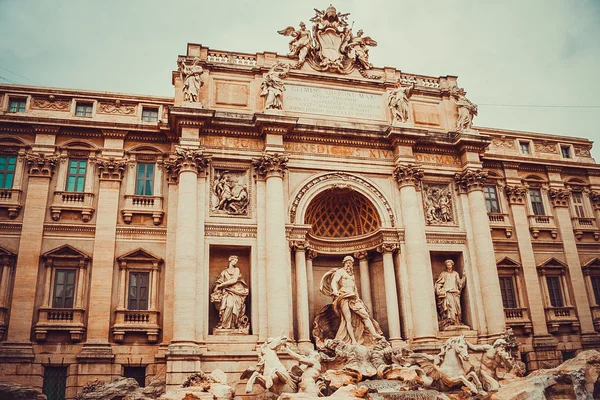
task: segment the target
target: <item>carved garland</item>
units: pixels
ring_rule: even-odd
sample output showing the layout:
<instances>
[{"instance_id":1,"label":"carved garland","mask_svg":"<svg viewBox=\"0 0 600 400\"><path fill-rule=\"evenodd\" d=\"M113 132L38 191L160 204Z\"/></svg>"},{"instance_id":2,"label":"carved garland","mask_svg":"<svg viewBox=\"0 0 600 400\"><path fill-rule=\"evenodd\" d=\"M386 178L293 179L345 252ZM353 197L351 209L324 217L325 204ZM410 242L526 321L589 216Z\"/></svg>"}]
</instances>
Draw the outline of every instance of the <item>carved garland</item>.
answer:
<instances>
[{"instance_id":1,"label":"carved garland","mask_svg":"<svg viewBox=\"0 0 600 400\"><path fill-rule=\"evenodd\" d=\"M295 197L290 210L290 222L294 223L298 206L301 200L311 188L320 183L333 179L341 179L345 181L352 181L366 188L382 202L389 216L392 226L395 226L395 220L392 207L391 206L381 192L373 185L364 179L360 177L341 172L337 172L324 175L322 175L315 178L302 187L302 188Z\"/></svg>"}]
</instances>

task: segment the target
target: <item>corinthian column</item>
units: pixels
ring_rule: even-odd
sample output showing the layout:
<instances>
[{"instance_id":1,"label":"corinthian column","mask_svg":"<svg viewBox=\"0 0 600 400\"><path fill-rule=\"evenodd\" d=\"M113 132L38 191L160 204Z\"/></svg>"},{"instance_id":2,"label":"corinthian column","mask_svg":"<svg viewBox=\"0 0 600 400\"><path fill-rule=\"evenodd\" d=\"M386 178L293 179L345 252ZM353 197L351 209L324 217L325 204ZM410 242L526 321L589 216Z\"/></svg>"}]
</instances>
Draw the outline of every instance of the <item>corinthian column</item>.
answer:
<instances>
[{"instance_id":1,"label":"corinthian column","mask_svg":"<svg viewBox=\"0 0 600 400\"><path fill-rule=\"evenodd\" d=\"M288 159L285 155L264 153L262 157L253 160L253 165L258 176L264 177L266 181L265 198L266 209L268 213L265 223L265 234L268 247L266 254L266 281L269 292L269 299L267 303L268 327L267 332L269 337L280 336L282 331L287 335L291 335L290 310L291 295L289 282L291 281L290 268L288 264L288 255L285 225L285 213L283 179L287 166Z\"/></svg>"},{"instance_id":2,"label":"corinthian column","mask_svg":"<svg viewBox=\"0 0 600 400\"><path fill-rule=\"evenodd\" d=\"M425 222L421 215L421 206L417 198L416 187L423 178L423 170L420 166L409 164L396 166L394 173L394 177L397 182L400 192L401 212L405 235L407 271L409 283L409 292L411 300L411 311L413 322L414 341L432 341L436 339L437 331L437 323L436 308L434 296L433 280L425 232Z\"/></svg>"},{"instance_id":3,"label":"corinthian column","mask_svg":"<svg viewBox=\"0 0 600 400\"><path fill-rule=\"evenodd\" d=\"M487 178L487 172L475 169L468 169L455 176L455 180L459 189L467 192L469 207L469 211L472 227L475 254L478 268L484 310L489 335L500 335L505 329L504 311L495 260L495 256L483 191L483 187Z\"/></svg>"},{"instance_id":4,"label":"corinthian column","mask_svg":"<svg viewBox=\"0 0 600 400\"><path fill-rule=\"evenodd\" d=\"M296 309L298 336L298 342L301 347L304 347L308 344L311 349L313 344L310 344L309 306L308 289L308 283L306 259L306 254L307 244L303 241L294 241L291 245L294 252L296 276L296 299L297 311Z\"/></svg>"},{"instance_id":5,"label":"corinthian column","mask_svg":"<svg viewBox=\"0 0 600 400\"><path fill-rule=\"evenodd\" d=\"M369 268L368 253L365 251L355 252L353 256L359 260L360 281L361 291L361 298L372 316L373 311L371 289L370 277L369 272Z\"/></svg>"},{"instance_id":6,"label":"corinthian column","mask_svg":"<svg viewBox=\"0 0 600 400\"><path fill-rule=\"evenodd\" d=\"M401 329L396 280L393 257L393 253L398 249L398 245L394 243L384 243L376 249L383 254L384 285L385 291L387 317L389 334L389 340L392 344L401 340Z\"/></svg>"},{"instance_id":7,"label":"corinthian column","mask_svg":"<svg viewBox=\"0 0 600 400\"><path fill-rule=\"evenodd\" d=\"M170 349L179 352L197 352L195 341L196 319L204 321L205 317L200 310L195 307L196 301L196 280L197 268L196 247L203 244L197 242L197 232L198 174L204 172L210 162L210 158L206 157L201 150L185 148L176 146L176 158L167 166L170 170L178 174L178 199L176 232L174 276L173 338Z\"/></svg>"}]
</instances>

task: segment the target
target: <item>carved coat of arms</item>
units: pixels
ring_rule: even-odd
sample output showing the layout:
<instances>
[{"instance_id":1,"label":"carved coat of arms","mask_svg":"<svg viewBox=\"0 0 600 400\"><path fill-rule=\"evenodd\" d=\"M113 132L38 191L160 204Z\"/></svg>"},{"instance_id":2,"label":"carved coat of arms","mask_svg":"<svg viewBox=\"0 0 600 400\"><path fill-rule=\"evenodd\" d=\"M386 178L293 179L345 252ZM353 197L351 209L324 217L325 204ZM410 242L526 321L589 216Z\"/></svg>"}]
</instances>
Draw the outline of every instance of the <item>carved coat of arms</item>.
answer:
<instances>
[{"instance_id":1,"label":"carved coat of arms","mask_svg":"<svg viewBox=\"0 0 600 400\"><path fill-rule=\"evenodd\" d=\"M363 31L359 30L355 35L347 20L349 13L341 14L333 6L329 6L325 11L315 9L316 15L309 20L313 23L312 32L308 30L303 22L300 23L300 29L296 30L291 26L277 32L283 35L293 37L289 45L290 49L289 57L298 57L298 62L292 68L300 68L306 61L314 70L337 72L345 74L351 73L354 69L358 69L363 76L376 79L382 77L368 75L367 70L374 68L369 61L369 47L377 46L377 42L367 36L363 36Z\"/></svg>"}]
</instances>

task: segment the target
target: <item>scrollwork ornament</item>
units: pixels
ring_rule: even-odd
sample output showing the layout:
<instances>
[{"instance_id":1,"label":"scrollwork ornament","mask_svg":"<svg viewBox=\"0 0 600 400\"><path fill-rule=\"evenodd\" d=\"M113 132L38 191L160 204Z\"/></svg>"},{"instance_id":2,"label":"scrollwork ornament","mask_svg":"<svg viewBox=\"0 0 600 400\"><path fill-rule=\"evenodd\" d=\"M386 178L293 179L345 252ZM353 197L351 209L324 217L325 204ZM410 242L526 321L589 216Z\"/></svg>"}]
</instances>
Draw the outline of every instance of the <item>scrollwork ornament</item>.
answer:
<instances>
[{"instance_id":1,"label":"scrollwork ornament","mask_svg":"<svg viewBox=\"0 0 600 400\"><path fill-rule=\"evenodd\" d=\"M56 156L48 156L42 153L37 154L28 154L26 158L30 176L42 176L51 177L53 173L57 163L58 159Z\"/></svg>"},{"instance_id":2,"label":"scrollwork ornament","mask_svg":"<svg viewBox=\"0 0 600 400\"><path fill-rule=\"evenodd\" d=\"M483 186L484 186L487 179L488 173L480 169L468 169L460 173L455 174L455 180L458 189L464 191L469 192L477 190L483 190Z\"/></svg>"},{"instance_id":3,"label":"scrollwork ornament","mask_svg":"<svg viewBox=\"0 0 600 400\"><path fill-rule=\"evenodd\" d=\"M394 178L400 188L407 185L416 186L421 182L424 176L424 172L423 168L419 165L411 164L403 164L396 166L396 167L393 173Z\"/></svg>"},{"instance_id":4,"label":"scrollwork ornament","mask_svg":"<svg viewBox=\"0 0 600 400\"><path fill-rule=\"evenodd\" d=\"M507 185L503 187L510 204L524 204L525 202L527 191L527 187L520 185Z\"/></svg>"},{"instance_id":5,"label":"scrollwork ornament","mask_svg":"<svg viewBox=\"0 0 600 400\"><path fill-rule=\"evenodd\" d=\"M568 207L569 203L569 197L571 196L571 192L569 189L557 188L550 188L548 192L551 202L554 207Z\"/></svg>"},{"instance_id":6,"label":"scrollwork ornament","mask_svg":"<svg viewBox=\"0 0 600 400\"><path fill-rule=\"evenodd\" d=\"M126 168L127 164L127 160L121 159L118 160L113 157L106 159L99 159L95 162L98 167L99 175L101 180L113 180L120 181L122 178Z\"/></svg>"},{"instance_id":7,"label":"scrollwork ornament","mask_svg":"<svg viewBox=\"0 0 600 400\"><path fill-rule=\"evenodd\" d=\"M258 158L252 160L252 164L255 169L257 174L262 177L268 177L273 175L277 175L283 177L287 169L288 157L282 154L277 153L273 154L265 153L262 157Z\"/></svg>"},{"instance_id":8,"label":"scrollwork ornament","mask_svg":"<svg viewBox=\"0 0 600 400\"><path fill-rule=\"evenodd\" d=\"M294 251L306 251L309 247L308 243L306 241L302 240L292 240L289 242L290 248Z\"/></svg>"}]
</instances>

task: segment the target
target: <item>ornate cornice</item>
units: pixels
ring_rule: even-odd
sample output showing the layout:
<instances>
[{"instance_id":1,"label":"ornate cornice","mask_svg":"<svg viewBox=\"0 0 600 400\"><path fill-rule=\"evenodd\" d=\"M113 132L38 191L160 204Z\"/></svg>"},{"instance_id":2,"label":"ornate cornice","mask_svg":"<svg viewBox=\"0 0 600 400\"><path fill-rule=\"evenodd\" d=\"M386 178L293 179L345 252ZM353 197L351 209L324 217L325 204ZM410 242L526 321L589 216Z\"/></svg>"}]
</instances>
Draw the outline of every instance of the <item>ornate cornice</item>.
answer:
<instances>
[{"instance_id":1,"label":"ornate cornice","mask_svg":"<svg viewBox=\"0 0 600 400\"><path fill-rule=\"evenodd\" d=\"M106 159L101 159L95 160L98 168L100 180L121 181L127 164L127 160L121 159L116 159L113 157Z\"/></svg>"},{"instance_id":2,"label":"ornate cornice","mask_svg":"<svg viewBox=\"0 0 600 400\"><path fill-rule=\"evenodd\" d=\"M488 173L480 169L468 169L460 173L455 174L455 181L457 185L457 189L464 191L469 192L477 190L482 190L487 178Z\"/></svg>"},{"instance_id":3,"label":"ornate cornice","mask_svg":"<svg viewBox=\"0 0 600 400\"><path fill-rule=\"evenodd\" d=\"M58 158L55 156L47 156L42 153L36 154L28 154L26 158L30 176L51 177L54 171Z\"/></svg>"},{"instance_id":4,"label":"ornate cornice","mask_svg":"<svg viewBox=\"0 0 600 400\"><path fill-rule=\"evenodd\" d=\"M286 155L275 153L274 154L264 153L260 158L256 158L252 160L252 164L255 169L257 175L264 178L272 176L276 176L283 177L287 168L288 158Z\"/></svg>"},{"instance_id":5,"label":"ornate cornice","mask_svg":"<svg viewBox=\"0 0 600 400\"><path fill-rule=\"evenodd\" d=\"M183 172L187 172L204 173L212 161L210 156L204 154L202 149L193 149L180 146L176 146L174 157L167 161L164 161L169 178L175 181L178 175Z\"/></svg>"},{"instance_id":6,"label":"ornate cornice","mask_svg":"<svg viewBox=\"0 0 600 400\"><path fill-rule=\"evenodd\" d=\"M523 185L505 185L504 188L505 193L510 204L524 204L526 199L527 187Z\"/></svg>"},{"instance_id":7,"label":"ornate cornice","mask_svg":"<svg viewBox=\"0 0 600 400\"><path fill-rule=\"evenodd\" d=\"M569 203L569 197L571 196L571 192L569 189L557 188L550 188L548 192L551 202L554 207L568 207Z\"/></svg>"},{"instance_id":8,"label":"ornate cornice","mask_svg":"<svg viewBox=\"0 0 600 400\"><path fill-rule=\"evenodd\" d=\"M419 165L413 164L401 164L395 167L393 174L394 178L397 183L399 188L409 185L413 186L417 186L422 180L424 176L424 172L423 168Z\"/></svg>"}]
</instances>

